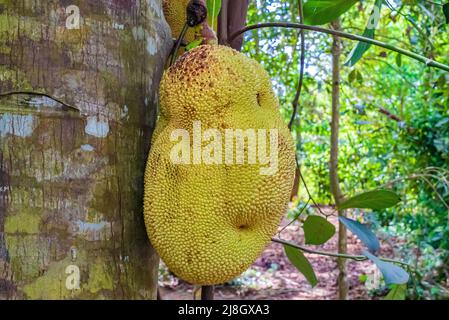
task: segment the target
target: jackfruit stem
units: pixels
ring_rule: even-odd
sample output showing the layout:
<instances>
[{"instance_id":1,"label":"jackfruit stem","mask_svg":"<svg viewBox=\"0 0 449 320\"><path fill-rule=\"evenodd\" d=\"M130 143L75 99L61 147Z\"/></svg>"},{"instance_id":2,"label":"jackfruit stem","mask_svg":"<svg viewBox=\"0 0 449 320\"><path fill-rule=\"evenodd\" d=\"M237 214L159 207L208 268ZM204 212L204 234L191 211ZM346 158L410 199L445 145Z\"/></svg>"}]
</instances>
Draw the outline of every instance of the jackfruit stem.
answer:
<instances>
[{"instance_id":1,"label":"jackfruit stem","mask_svg":"<svg viewBox=\"0 0 449 320\"><path fill-rule=\"evenodd\" d=\"M172 54L170 62L170 67L174 63L177 57L178 52L181 45L189 27L188 23L186 23L183 28L179 37L176 43L173 51Z\"/></svg>"},{"instance_id":2,"label":"jackfruit stem","mask_svg":"<svg viewBox=\"0 0 449 320\"><path fill-rule=\"evenodd\" d=\"M207 6L205 0L191 0L188 5L186 10L187 14L187 23L190 27L194 27L198 28L198 32L196 32L196 39L194 40L201 39L203 44L218 44L218 39L215 33L212 29L208 24L207 19L208 12L207 11Z\"/></svg>"},{"instance_id":3,"label":"jackfruit stem","mask_svg":"<svg viewBox=\"0 0 449 320\"><path fill-rule=\"evenodd\" d=\"M204 0L191 0L188 5L187 8L187 23L190 27L194 27L198 25L203 23L207 18L207 6Z\"/></svg>"}]
</instances>

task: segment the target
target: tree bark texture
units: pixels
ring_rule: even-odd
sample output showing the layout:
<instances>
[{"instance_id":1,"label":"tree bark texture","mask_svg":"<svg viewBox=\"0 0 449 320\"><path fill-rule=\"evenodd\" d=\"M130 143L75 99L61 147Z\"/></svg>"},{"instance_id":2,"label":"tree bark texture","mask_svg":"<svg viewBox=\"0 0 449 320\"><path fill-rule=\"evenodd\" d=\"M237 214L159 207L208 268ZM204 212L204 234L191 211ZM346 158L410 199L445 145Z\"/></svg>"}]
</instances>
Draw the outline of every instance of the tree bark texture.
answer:
<instances>
[{"instance_id":1,"label":"tree bark texture","mask_svg":"<svg viewBox=\"0 0 449 320\"><path fill-rule=\"evenodd\" d=\"M330 186L332 195L337 206L339 205L343 197L340 185L338 170L339 148L340 111L340 87L341 77L340 73L341 41L338 37L334 36L332 47L332 109L331 132L330 177ZM347 299L348 289L346 263L346 259L340 258L337 261L339 273L338 277L339 299L343 300ZM347 252L347 232L345 226L339 221L338 238L338 252L344 254ZM340 30L340 22L338 21L332 23L333 29ZM338 211L339 216L344 216L344 211Z\"/></svg>"},{"instance_id":2,"label":"tree bark texture","mask_svg":"<svg viewBox=\"0 0 449 320\"><path fill-rule=\"evenodd\" d=\"M151 135L156 118L157 91L164 64L172 42L169 29L163 17L160 0L0 0L0 299L155 299L159 259L147 240L142 215L143 172Z\"/></svg>"},{"instance_id":3,"label":"tree bark texture","mask_svg":"<svg viewBox=\"0 0 449 320\"><path fill-rule=\"evenodd\" d=\"M243 35L239 36L230 43L229 44L228 38L237 31L242 29L246 24L247 15L249 4L249 0L222 0L222 8L218 20L218 39L220 44L230 45L233 48L240 51L243 43Z\"/></svg>"}]
</instances>

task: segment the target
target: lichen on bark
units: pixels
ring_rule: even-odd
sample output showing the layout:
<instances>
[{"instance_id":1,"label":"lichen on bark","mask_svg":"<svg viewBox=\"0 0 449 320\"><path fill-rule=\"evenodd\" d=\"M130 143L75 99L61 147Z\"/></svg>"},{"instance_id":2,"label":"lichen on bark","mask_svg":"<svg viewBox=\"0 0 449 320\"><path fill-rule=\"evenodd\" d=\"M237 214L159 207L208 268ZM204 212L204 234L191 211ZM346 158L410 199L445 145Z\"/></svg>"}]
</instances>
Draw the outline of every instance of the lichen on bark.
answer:
<instances>
[{"instance_id":1,"label":"lichen on bark","mask_svg":"<svg viewBox=\"0 0 449 320\"><path fill-rule=\"evenodd\" d=\"M68 1L0 0L0 299L143 299L156 297L158 258L147 240L142 217L143 170L156 115L157 89L171 42L170 32L163 18L160 0L118 0L72 1L80 9L80 27L73 29L66 28ZM73 270L79 270L79 289L72 280ZM45 97L32 92L46 93Z\"/></svg>"}]
</instances>

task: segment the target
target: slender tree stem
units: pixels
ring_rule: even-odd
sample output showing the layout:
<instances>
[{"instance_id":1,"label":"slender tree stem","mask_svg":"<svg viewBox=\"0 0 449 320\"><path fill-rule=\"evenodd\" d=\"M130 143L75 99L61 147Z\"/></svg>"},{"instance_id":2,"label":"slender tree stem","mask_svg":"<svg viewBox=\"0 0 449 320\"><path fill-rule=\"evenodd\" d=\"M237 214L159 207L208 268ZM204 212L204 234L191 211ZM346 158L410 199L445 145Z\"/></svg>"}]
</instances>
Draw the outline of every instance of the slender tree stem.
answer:
<instances>
[{"instance_id":1,"label":"slender tree stem","mask_svg":"<svg viewBox=\"0 0 449 320\"><path fill-rule=\"evenodd\" d=\"M293 109L291 118L288 127L291 131L296 116L300 97L301 95L303 84L304 77L305 61L305 34L304 29L300 29L301 46L300 69L299 81L296 93L292 105ZM304 21L303 8L303 0L298 0L299 10L299 17L301 25Z\"/></svg>"},{"instance_id":2,"label":"slender tree stem","mask_svg":"<svg viewBox=\"0 0 449 320\"><path fill-rule=\"evenodd\" d=\"M214 300L214 286L202 286L201 289L201 300Z\"/></svg>"},{"instance_id":3,"label":"slender tree stem","mask_svg":"<svg viewBox=\"0 0 449 320\"><path fill-rule=\"evenodd\" d=\"M316 26L313 26L296 23L284 22L271 22L267 23L263 23L251 25L244 28L231 35L230 40L231 40L248 31L256 29L277 27L302 29L312 31L328 34L352 40L364 42L396 52L423 63L430 67L438 68L449 72L449 66L438 62L413 52L373 39L357 35L350 34L342 31L333 30Z\"/></svg>"},{"instance_id":4,"label":"slender tree stem","mask_svg":"<svg viewBox=\"0 0 449 320\"><path fill-rule=\"evenodd\" d=\"M299 245L280 239L276 238L272 238L272 242L280 244L289 246L302 251L306 253L336 258L340 258L352 260L357 261L363 261L370 260L366 256L362 255L357 255L343 254L324 251L310 249L306 247ZM410 265L404 262L392 259L386 258L380 258L382 261L389 262L409 267L411 267Z\"/></svg>"},{"instance_id":5,"label":"slender tree stem","mask_svg":"<svg viewBox=\"0 0 449 320\"><path fill-rule=\"evenodd\" d=\"M343 196L340 185L338 169L339 153L339 141L340 119L340 86L341 78L340 71L341 67L340 63L341 53L341 39L337 36L333 36L332 53L332 98L331 141L330 160L329 165L330 187L336 206L339 207ZM347 280L347 276L346 259L338 258L337 262L339 271L338 279L339 295L339 300L346 300L348 294L349 288ZM339 221L338 234L338 252L341 254L346 254L347 250L347 234L346 227ZM332 27L338 32L341 28L340 21L337 20L332 23ZM338 216L345 216L344 210L338 210Z\"/></svg>"}]
</instances>

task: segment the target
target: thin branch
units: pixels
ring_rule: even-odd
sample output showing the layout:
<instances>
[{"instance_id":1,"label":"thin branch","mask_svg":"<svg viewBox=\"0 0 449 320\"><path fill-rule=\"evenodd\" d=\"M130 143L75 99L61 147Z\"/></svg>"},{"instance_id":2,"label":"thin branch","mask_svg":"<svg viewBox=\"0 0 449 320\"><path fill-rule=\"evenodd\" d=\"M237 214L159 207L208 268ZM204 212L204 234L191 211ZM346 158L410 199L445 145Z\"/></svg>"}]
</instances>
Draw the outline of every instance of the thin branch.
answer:
<instances>
[{"instance_id":1,"label":"thin branch","mask_svg":"<svg viewBox=\"0 0 449 320\"><path fill-rule=\"evenodd\" d=\"M174 38L172 38L173 42L173 49L172 49L173 51L178 41L178 39ZM184 41L181 41L180 47L185 47L189 44L187 42L183 40Z\"/></svg>"},{"instance_id":2,"label":"thin branch","mask_svg":"<svg viewBox=\"0 0 449 320\"><path fill-rule=\"evenodd\" d=\"M425 41L427 41L432 49L436 48L434 46L434 45L427 35L421 29L417 24L410 16L410 15L403 14L400 10L398 10L392 6L388 0L387 0L385 1L384 1L389 8L391 10L397 12L397 14L401 16L407 20L413 27L415 29L416 29L419 34L423 37Z\"/></svg>"},{"instance_id":3,"label":"thin branch","mask_svg":"<svg viewBox=\"0 0 449 320\"><path fill-rule=\"evenodd\" d=\"M278 232L278 236L281 240L281 234L282 232L296 221L297 221L309 204L309 202L312 200L309 198L306 203L295 216L291 221L280 230Z\"/></svg>"},{"instance_id":4,"label":"thin branch","mask_svg":"<svg viewBox=\"0 0 449 320\"><path fill-rule=\"evenodd\" d=\"M337 258L342 258L357 261L363 261L370 260L366 256L362 255L358 255L342 254L324 251L315 250L307 248L303 246L295 244L290 242L275 238L272 238L271 241L280 244L289 246L307 253L311 254L315 254L319 255L332 257ZM380 258L382 261L389 262L405 266L411 268L412 266L404 262L392 259L386 258Z\"/></svg>"},{"instance_id":5,"label":"thin branch","mask_svg":"<svg viewBox=\"0 0 449 320\"><path fill-rule=\"evenodd\" d=\"M412 127L408 126L408 124L398 116L392 113L386 109L381 107L377 107L377 110L381 113L385 115L389 118L399 123L402 123L406 125L410 132L411 131L414 129ZM344 90L341 91L345 97L349 102L352 106L354 108L355 108L355 104L353 103L351 99L346 93Z\"/></svg>"},{"instance_id":6,"label":"thin branch","mask_svg":"<svg viewBox=\"0 0 449 320\"><path fill-rule=\"evenodd\" d=\"M173 65L176 59L178 52L186 34L189 28L189 26L187 22L186 22L181 32L180 36L179 36L173 51L170 62L169 66Z\"/></svg>"},{"instance_id":7,"label":"thin branch","mask_svg":"<svg viewBox=\"0 0 449 320\"><path fill-rule=\"evenodd\" d=\"M449 66L438 62L413 52L373 39L340 31L338 31L320 27L288 22L270 22L268 23L261 23L248 26L236 32L230 37L231 41L240 35L251 30L263 28L271 28L276 27L301 29L334 35L343 38L367 43L393 51L409 57L423 63L428 66L438 68L449 72Z\"/></svg>"},{"instance_id":8,"label":"thin branch","mask_svg":"<svg viewBox=\"0 0 449 320\"><path fill-rule=\"evenodd\" d=\"M298 170L300 178L305 188L309 198L318 210L320 214L326 217L328 217L332 215L332 213L330 214L326 214L322 211L320 207L314 199L310 192L310 191L304 178L302 174L301 170ZM297 162L297 166L299 166L298 164Z\"/></svg>"},{"instance_id":9,"label":"thin branch","mask_svg":"<svg viewBox=\"0 0 449 320\"><path fill-rule=\"evenodd\" d=\"M298 105L302 90L304 77L305 61L305 33L303 29L300 30L301 46L300 69L299 83L297 89L294 100L293 99L292 105L293 109L291 118L288 127L291 130L297 113ZM303 1L299 0L299 15L301 25L304 21L303 8Z\"/></svg>"},{"instance_id":10,"label":"thin branch","mask_svg":"<svg viewBox=\"0 0 449 320\"><path fill-rule=\"evenodd\" d=\"M395 184L398 182L405 180L411 180L420 179L427 183L432 189L436 194L439 199L443 204L449 212L449 205L445 200L443 196L439 193L437 189L431 182L427 177L431 177L436 179L440 181L442 180L445 184L446 180L447 179L436 176L428 174L424 174L416 173L418 174L413 174L406 177L402 177L397 179L395 179L385 184L384 186L390 186Z\"/></svg>"},{"instance_id":11,"label":"thin branch","mask_svg":"<svg viewBox=\"0 0 449 320\"><path fill-rule=\"evenodd\" d=\"M433 2L435 1L424 0L424 2L425 2L436 5L440 6L444 6L443 5L442 3Z\"/></svg>"},{"instance_id":12,"label":"thin branch","mask_svg":"<svg viewBox=\"0 0 449 320\"><path fill-rule=\"evenodd\" d=\"M395 122L403 123L404 121L396 115L392 113L386 109L382 107L378 107L379 112L385 115L392 120L397 121Z\"/></svg>"},{"instance_id":13,"label":"thin branch","mask_svg":"<svg viewBox=\"0 0 449 320\"><path fill-rule=\"evenodd\" d=\"M416 89L418 88L415 84L410 81L407 77L402 74L402 71L396 68L391 64L383 59L375 58L367 58L367 60L370 60L379 62L383 63L388 66L388 67L394 71L405 81L412 87Z\"/></svg>"},{"instance_id":14,"label":"thin branch","mask_svg":"<svg viewBox=\"0 0 449 320\"><path fill-rule=\"evenodd\" d=\"M433 190L437 196L449 212L449 204L446 203L443 196L439 193L437 189L426 177L422 176L421 179L427 183Z\"/></svg>"},{"instance_id":15,"label":"thin branch","mask_svg":"<svg viewBox=\"0 0 449 320\"><path fill-rule=\"evenodd\" d=\"M72 109L78 112L79 112L79 109L60 100L48 94L39 92L29 91L12 91L8 92L0 93L0 98L5 97L10 97L18 95L28 95L32 96L45 97L54 101L64 106L65 107Z\"/></svg>"}]
</instances>

